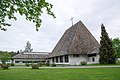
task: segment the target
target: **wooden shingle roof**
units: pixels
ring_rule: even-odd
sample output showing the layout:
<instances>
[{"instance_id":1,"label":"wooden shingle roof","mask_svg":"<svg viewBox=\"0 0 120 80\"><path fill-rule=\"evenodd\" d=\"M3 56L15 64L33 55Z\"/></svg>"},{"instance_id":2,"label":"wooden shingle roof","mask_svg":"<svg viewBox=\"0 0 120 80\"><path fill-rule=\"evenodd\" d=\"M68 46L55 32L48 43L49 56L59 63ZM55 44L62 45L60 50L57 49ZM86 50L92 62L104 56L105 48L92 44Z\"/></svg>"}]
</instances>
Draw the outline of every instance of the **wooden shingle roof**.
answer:
<instances>
[{"instance_id":1,"label":"wooden shingle roof","mask_svg":"<svg viewBox=\"0 0 120 80\"><path fill-rule=\"evenodd\" d=\"M49 58L49 53L45 52L28 52L24 53L20 53L12 57L12 58L17 59L27 59L25 58L30 59L45 59Z\"/></svg>"},{"instance_id":2,"label":"wooden shingle roof","mask_svg":"<svg viewBox=\"0 0 120 80\"><path fill-rule=\"evenodd\" d=\"M74 25L65 31L64 35L63 35L55 47L50 55L50 57L58 56L62 55L73 54L87 54L96 47L96 49L99 48L99 44L92 34L90 32L86 27L80 20L79 22Z\"/></svg>"}]
</instances>

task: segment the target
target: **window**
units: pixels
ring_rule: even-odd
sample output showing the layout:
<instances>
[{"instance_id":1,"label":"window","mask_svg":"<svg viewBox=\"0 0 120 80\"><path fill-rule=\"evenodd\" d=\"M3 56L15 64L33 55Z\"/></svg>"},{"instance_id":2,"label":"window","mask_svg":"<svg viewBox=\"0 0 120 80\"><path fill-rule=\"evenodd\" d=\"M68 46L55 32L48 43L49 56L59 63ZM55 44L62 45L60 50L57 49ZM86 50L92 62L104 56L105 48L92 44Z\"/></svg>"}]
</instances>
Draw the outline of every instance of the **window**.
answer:
<instances>
[{"instance_id":1,"label":"window","mask_svg":"<svg viewBox=\"0 0 120 80\"><path fill-rule=\"evenodd\" d=\"M69 62L68 54L67 56L66 54L64 58L66 58L64 60L66 61L64 62Z\"/></svg>"},{"instance_id":2,"label":"window","mask_svg":"<svg viewBox=\"0 0 120 80\"><path fill-rule=\"evenodd\" d=\"M53 56L52 61L54 64L54 58Z\"/></svg>"},{"instance_id":3,"label":"window","mask_svg":"<svg viewBox=\"0 0 120 80\"><path fill-rule=\"evenodd\" d=\"M92 58L93 63L95 60L95 58Z\"/></svg>"},{"instance_id":4,"label":"window","mask_svg":"<svg viewBox=\"0 0 120 80\"><path fill-rule=\"evenodd\" d=\"M60 63L64 62L63 61L63 56L60 56Z\"/></svg>"},{"instance_id":5,"label":"window","mask_svg":"<svg viewBox=\"0 0 120 80\"><path fill-rule=\"evenodd\" d=\"M95 54L88 54L88 57L91 57L96 56L96 52Z\"/></svg>"},{"instance_id":6,"label":"window","mask_svg":"<svg viewBox=\"0 0 120 80\"><path fill-rule=\"evenodd\" d=\"M19 61L15 61L15 63L19 63Z\"/></svg>"},{"instance_id":7,"label":"window","mask_svg":"<svg viewBox=\"0 0 120 80\"><path fill-rule=\"evenodd\" d=\"M34 61L34 63L38 63L40 61ZM32 62L31 60L30 64Z\"/></svg>"},{"instance_id":8,"label":"window","mask_svg":"<svg viewBox=\"0 0 120 80\"><path fill-rule=\"evenodd\" d=\"M56 57L56 63L58 63L58 57Z\"/></svg>"},{"instance_id":9,"label":"window","mask_svg":"<svg viewBox=\"0 0 120 80\"><path fill-rule=\"evenodd\" d=\"M26 61L22 61L22 63L26 63Z\"/></svg>"},{"instance_id":10,"label":"window","mask_svg":"<svg viewBox=\"0 0 120 80\"><path fill-rule=\"evenodd\" d=\"M73 57L79 57L81 55L77 54L73 54Z\"/></svg>"}]
</instances>

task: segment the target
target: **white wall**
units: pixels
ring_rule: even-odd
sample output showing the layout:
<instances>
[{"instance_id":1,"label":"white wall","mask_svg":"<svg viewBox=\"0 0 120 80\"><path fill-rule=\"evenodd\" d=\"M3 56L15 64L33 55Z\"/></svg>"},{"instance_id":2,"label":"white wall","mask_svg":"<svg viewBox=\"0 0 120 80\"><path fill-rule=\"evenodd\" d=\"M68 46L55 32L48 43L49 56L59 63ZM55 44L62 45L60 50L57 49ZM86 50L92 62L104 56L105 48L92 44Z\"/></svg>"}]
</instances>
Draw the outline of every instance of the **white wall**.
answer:
<instances>
[{"instance_id":1,"label":"white wall","mask_svg":"<svg viewBox=\"0 0 120 80\"><path fill-rule=\"evenodd\" d=\"M88 60L87 64L94 64L99 63L99 54L95 55L97 56L89 57L89 62ZM93 63L92 58L96 59L95 60Z\"/></svg>"},{"instance_id":2,"label":"white wall","mask_svg":"<svg viewBox=\"0 0 120 80\"><path fill-rule=\"evenodd\" d=\"M86 55L81 55L78 57L74 57L73 55L69 55L70 58L69 63L71 65L79 65L81 61L82 62L83 61L88 62L88 56Z\"/></svg>"},{"instance_id":3,"label":"white wall","mask_svg":"<svg viewBox=\"0 0 120 80\"><path fill-rule=\"evenodd\" d=\"M58 57L58 62L56 63L56 58L54 58L54 62L55 64L69 64L69 65L79 65L81 61L82 62L82 61L86 61L87 62L88 61L88 58L87 55L80 55L79 57L74 57L73 55L68 55L69 62L66 63L63 57L63 63L60 63L60 60L59 59L60 59L60 57ZM50 64L52 64L52 59L50 59ZM64 57L64 56L63 56Z\"/></svg>"},{"instance_id":4,"label":"white wall","mask_svg":"<svg viewBox=\"0 0 120 80\"><path fill-rule=\"evenodd\" d=\"M69 58L69 62L67 63L64 62L64 58L63 58L63 63L60 63L59 59L58 60L59 62L58 63L56 63L56 58L54 58L54 62L55 64L69 64L69 65L80 65L80 62L84 61L87 62L87 64L95 64L95 63L99 63L99 55L97 54L96 56L93 56L93 57L88 57L88 55L81 55L79 57L74 57L73 55L68 55L68 58ZM94 57L95 58L95 61L93 63L92 58ZM52 59L50 59L50 64L52 64ZM64 56L63 56L64 57ZM59 58L59 57L58 58Z\"/></svg>"}]
</instances>

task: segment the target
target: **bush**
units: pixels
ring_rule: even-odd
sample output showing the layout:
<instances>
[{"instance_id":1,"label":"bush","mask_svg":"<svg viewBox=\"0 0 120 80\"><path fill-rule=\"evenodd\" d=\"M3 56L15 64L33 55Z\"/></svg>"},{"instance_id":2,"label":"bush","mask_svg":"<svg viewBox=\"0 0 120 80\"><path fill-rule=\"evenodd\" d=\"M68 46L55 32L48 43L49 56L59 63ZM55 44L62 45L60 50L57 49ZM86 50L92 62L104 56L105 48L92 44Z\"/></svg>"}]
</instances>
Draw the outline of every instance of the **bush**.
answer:
<instances>
[{"instance_id":1,"label":"bush","mask_svg":"<svg viewBox=\"0 0 120 80\"><path fill-rule=\"evenodd\" d=\"M10 68L9 67L9 65L7 64L1 64L1 68L6 69Z\"/></svg>"},{"instance_id":2,"label":"bush","mask_svg":"<svg viewBox=\"0 0 120 80\"><path fill-rule=\"evenodd\" d=\"M51 64L51 67L56 67L56 64L52 63L54 64Z\"/></svg>"},{"instance_id":3,"label":"bush","mask_svg":"<svg viewBox=\"0 0 120 80\"><path fill-rule=\"evenodd\" d=\"M88 63L84 61L83 61L79 63L81 64L79 65L86 65Z\"/></svg>"},{"instance_id":4,"label":"bush","mask_svg":"<svg viewBox=\"0 0 120 80\"><path fill-rule=\"evenodd\" d=\"M29 63L25 63L25 66L30 66L30 64Z\"/></svg>"},{"instance_id":5,"label":"bush","mask_svg":"<svg viewBox=\"0 0 120 80\"><path fill-rule=\"evenodd\" d=\"M40 67L41 67L45 64L43 62L39 62L38 65Z\"/></svg>"},{"instance_id":6,"label":"bush","mask_svg":"<svg viewBox=\"0 0 120 80\"><path fill-rule=\"evenodd\" d=\"M51 63L47 62L46 61L45 66L50 66L50 64Z\"/></svg>"},{"instance_id":7,"label":"bush","mask_svg":"<svg viewBox=\"0 0 120 80\"><path fill-rule=\"evenodd\" d=\"M31 64L32 69L39 69L39 65L37 64Z\"/></svg>"},{"instance_id":8,"label":"bush","mask_svg":"<svg viewBox=\"0 0 120 80\"><path fill-rule=\"evenodd\" d=\"M0 62L0 67L2 67L2 64Z\"/></svg>"},{"instance_id":9,"label":"bush","mask_svg":"<svg viewBox=\"0 0 120 80\"><path fill-rule=\"evenodd\" d=\"M12 65L9 63L6 64L10 67Z\"/></svg>"},{"instance_id":10,"label":"bush","mask_svg":"<svg viewBox=\"0 0 120 80\"><path fill-rule=\"evenodd\" d=\"M14 66L14 63L11 63L11 66Z\"/></svg>"}]
</instances>

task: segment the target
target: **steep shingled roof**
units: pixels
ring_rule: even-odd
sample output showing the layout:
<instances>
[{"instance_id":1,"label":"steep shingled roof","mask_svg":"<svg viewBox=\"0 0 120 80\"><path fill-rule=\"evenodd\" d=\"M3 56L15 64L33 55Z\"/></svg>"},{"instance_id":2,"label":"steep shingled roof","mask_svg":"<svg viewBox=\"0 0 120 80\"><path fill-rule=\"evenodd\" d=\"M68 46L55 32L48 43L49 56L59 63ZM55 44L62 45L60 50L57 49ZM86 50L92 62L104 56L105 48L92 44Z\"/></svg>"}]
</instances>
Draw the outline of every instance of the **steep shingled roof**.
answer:
<instances>
[{"instance_id":1,"label":"steep shingled roof","mask_svg":"<svg viewBox=\"0 0 120 80\"><path fill-rule=\"evenodd\" d=\"M68 29L66 31L57 44L50 55L50 57L58 56L62 55L71 54L88 54L88 52L89 52L95 48L99 48L99 44L92 34L90 32L80 20L79 22L74 25Z\"/></svg>"}]
</instances>

